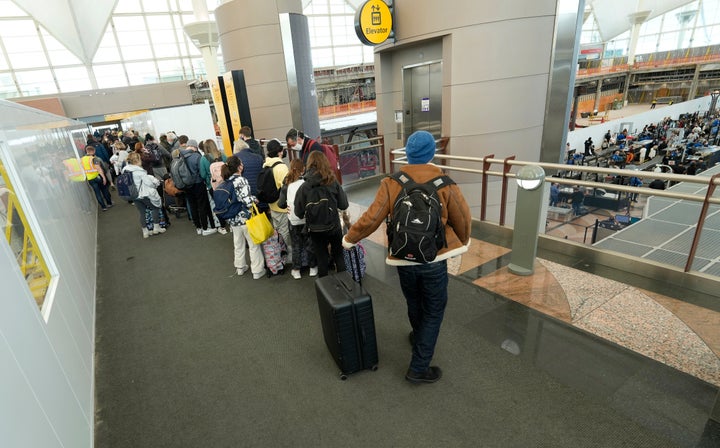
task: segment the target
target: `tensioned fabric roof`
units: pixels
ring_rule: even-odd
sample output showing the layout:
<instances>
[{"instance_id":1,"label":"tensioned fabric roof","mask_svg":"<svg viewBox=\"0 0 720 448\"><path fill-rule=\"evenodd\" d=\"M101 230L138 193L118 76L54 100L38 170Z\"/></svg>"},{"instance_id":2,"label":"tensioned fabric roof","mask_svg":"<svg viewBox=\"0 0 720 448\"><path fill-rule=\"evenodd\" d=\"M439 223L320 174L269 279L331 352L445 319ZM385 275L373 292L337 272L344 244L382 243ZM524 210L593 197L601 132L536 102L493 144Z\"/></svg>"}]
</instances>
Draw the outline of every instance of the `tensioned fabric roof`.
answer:
<instances>
[{"instance_id":1,"label":"tensioned fabric roof","mask_svg":"<svg viewBox=\"0 0 720 448\"><path fill-rule=\"evenodd\" d=\"M102 38L117 0L14 0L15 4L30 15L41 24L59 41L63 44L85 64L90 64ZM651 10L648 20L680 6L691 3L693 0L586 0L586 7L593 11L603 40L608 41L631 28L627 15L633 12ZM357 8L365 0L345 0L352 8ZM302 0L303 7L307 6L312 0Z\"/></svg>"}]
</instances>

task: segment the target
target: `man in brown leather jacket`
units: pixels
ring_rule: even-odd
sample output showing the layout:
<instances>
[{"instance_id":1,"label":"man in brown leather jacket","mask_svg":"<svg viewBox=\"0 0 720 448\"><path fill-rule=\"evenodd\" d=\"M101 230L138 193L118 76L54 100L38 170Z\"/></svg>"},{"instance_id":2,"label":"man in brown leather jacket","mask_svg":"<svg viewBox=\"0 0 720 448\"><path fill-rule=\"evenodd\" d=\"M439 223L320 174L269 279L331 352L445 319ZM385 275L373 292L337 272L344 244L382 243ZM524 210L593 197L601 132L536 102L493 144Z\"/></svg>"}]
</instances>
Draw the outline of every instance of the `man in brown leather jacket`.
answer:
<instances>
[{"instance_id":1,"label":"man in brown leather jacket","mask_svg":"<svg viewBox=\"0 0 720 448\"><path fill-rule=\"evenodd\" d=\"M458 186L452 183L437 190L442 205L441 217L445 227L446 246L440 249L435 259L429 263L417 263L387 255L386 264L397 266L401 287L407 303L408 315L412 329L410 340L413 346L411 363L405 377L409 381L415 383L431 383L440 379L442 372L438 366L430 366L448 298L447 293L448 282L447 259L466 252L470 241L471 221L470 209ZM349 230L343 241L343 247L349 249L376 230L393 212L394 204L403 187L388 176L381 183L375 199L368 209ZM408 165L402 166L401 171L420 184L427 182L443 174L440 168L430 163L435 155L435 138L427 131L417 131L408 138L406 149Z\"/></svg>"}]
</instances>

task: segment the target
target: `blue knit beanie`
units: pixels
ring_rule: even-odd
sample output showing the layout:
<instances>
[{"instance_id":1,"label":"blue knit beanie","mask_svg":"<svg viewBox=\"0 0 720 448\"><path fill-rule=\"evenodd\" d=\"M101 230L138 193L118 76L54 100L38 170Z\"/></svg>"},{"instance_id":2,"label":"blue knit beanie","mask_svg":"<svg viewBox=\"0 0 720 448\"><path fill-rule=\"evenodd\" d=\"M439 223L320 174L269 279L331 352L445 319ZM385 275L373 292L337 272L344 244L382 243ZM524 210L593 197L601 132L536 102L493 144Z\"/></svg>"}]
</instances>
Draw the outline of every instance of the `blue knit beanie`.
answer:
<instances>
[{"instance_id":1,"label":"blue knit beanie","mask_svg":"<svg viewBox=\"0 0 720 448\"><path fill-rule=\"evenodd\" d=\"M409 164L424 164L429 162L434 158L436 146L434 137L428 131L417 131L410 135L407 141L405 150L407 158Z\"/></svg>"}]
</instances>

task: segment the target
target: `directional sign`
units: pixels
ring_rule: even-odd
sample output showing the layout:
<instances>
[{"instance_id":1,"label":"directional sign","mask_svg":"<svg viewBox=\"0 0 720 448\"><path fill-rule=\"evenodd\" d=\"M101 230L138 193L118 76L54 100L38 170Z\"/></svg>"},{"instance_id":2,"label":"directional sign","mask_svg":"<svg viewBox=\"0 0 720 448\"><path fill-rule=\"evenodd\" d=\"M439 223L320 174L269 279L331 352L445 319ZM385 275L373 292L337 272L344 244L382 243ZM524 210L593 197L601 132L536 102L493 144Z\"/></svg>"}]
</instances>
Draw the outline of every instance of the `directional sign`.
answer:
<instances>
[{"instance_id":1,"label":"directional sign","mask_svg":"<svg viewBox=\"0 0 720 448\"><path fill-rule=\"evenodd\" d=\"M387 4L381 0L368 0L357 10L355 18L355 27L356 33L362 43L368 45L377 45L386 41L392 32L393 24L392 14Z\"/></svg>"}]
</instances>

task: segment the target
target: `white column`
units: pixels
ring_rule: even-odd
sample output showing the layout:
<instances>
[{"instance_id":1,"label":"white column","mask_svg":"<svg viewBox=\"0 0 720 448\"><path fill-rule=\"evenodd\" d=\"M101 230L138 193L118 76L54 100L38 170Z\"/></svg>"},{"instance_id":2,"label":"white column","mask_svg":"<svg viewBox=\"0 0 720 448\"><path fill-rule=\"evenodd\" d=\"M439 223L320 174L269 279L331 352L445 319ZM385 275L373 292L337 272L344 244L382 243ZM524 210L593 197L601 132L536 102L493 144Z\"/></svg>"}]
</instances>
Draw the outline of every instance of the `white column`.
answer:
<instances>
[{"instance_id":1,"label":"white column","mask_svg":"<svg viewBox=\"0 0 720 448\"><path fill-rule=\"evenodd\" d=\"M628 14L628 18L632 26L631 31L631 37L628 50L628 65L634 65L636 50L637 43L639 35L640 28L649 15L650 15L651 11L648 10L644 11L640 11L630 14Z\"/></svg>"},{"instance_id":2,"label":"white column","mask_svg":"<svg viewBox=\"0 0 720 448\"><path fill-rule=\"evenodd\" d=\"M205 0L192 0L194 17L198 21L184 25L184 31L188 35L195 45L200 51L204 61L208 79L216 79L219 74L219 70L217 60L217 50L219 43L217 25L214 21L210 21L209 14Z\"/></svg>"}]
</instances>

